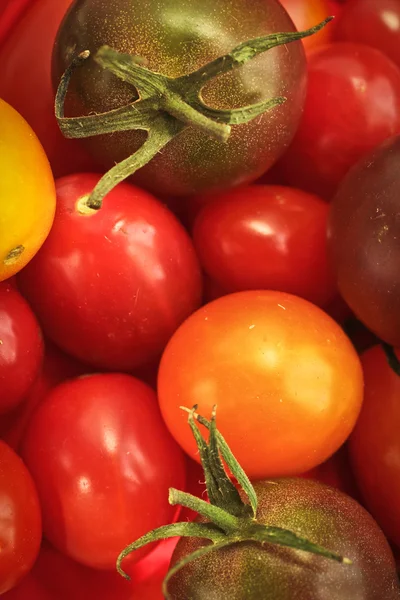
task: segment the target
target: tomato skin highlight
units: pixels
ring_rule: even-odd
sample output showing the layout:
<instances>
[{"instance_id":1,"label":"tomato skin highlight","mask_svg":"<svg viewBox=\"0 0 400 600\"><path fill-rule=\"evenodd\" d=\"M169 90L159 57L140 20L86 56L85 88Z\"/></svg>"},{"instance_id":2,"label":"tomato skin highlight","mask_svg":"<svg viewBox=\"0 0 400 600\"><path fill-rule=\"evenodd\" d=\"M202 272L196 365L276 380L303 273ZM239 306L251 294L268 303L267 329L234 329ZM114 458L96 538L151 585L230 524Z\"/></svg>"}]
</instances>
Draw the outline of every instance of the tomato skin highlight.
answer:
<instances>
[{"instance_id":1,"label":"tomato skin highlight","mask_svg":"<svg viewBox=\"0 0 400 600\"><path fill-rule=\"evenodd\" d=\"M72 76L65 115L72 116L103 112L131 103L136 93L134 88L106 72L95 63L93 56L102 45L106 44L119 51L143 57L149 69L171 77L182 76L229 52L240 43L275 32L294 31L293 23L278 0L149 0L144 4L129 0L83 0L73 6L58 33L53 55L53 79L55 89L73 54L89 49L93 54ZM306 62L302 43L296 42L266 52L234 72L222 76L205 86L202 95L205 102L217 109L237 108L276 97L288 98L285 103L249 123L232 127L231 135L226 143L212 139L209 135L193 127L188 128L173 140L148 164L134 175L134 182L156 194L180 196L233 186L256 179L271 166L289 145L298 124L304 101L306 82ZM131 131L99 136L81 141L96 160L106 169L126 158L139 148L147 137L144 132Z\"/></svg>"},{"instance_id":2,"label":"tomato skin highlight","mask_svg":"<svg viewBox=\"0 0 400 600\"><path fill-rule=\"evenodd\" d=\"M31 569L39 552L42 534L40 506L36 489L31 476L23 462L5 442L0 441L0 486L1 496L0 519L0 591L1 595L14 587Z\"/></svg>"},{"instance_id":3,"label":"tomato skin highlight","mask_svg":"<svg viewBox=\"0 0 400 600\"><path fill-rule=\"evenodd\" d=\"M332 14L330 10L329 2L326 0L295 0L279 0L286 10L293 21L298 31L302 31L314 26ZM329 25L314 35L301 40L307 53L320 46L329 42L332 36L332 22Z\"/></svg>"},{"instance_id":4,"label":"tomato skin highlight","mask_svg":"<svg viewBox=\"0 0 400 600\"><path fill-rule=\"evenodd\" d=\"M80 174L57 180L57 213L53 228L42 250L19 277L19 285L36 313L46 334L67 353L98 368L129 372L158 358L172 333L200 304L202 283L200 269L191 240L181 224L164 206L146 192L129 184L121 184L106 197L103 207L97 212L81 212L80 200L89 194L101 176L91 174Z\"/></svg>"},{"instance_id":5,"label":"tomato skin highlight","mask_svg":"<svg viewBox=\"0 0 400 600\"><path fill-rule=\"evenodd\" d=\"M2 176L0 182L0 282L16 274L28 263L37 252L48 235L54 219L56 197L54 180L48 160L40 143L29 125L15 109L0 98L0 160Z\"/></svg>"},{"instance_id":6,"label":"tomato skin highlight","mask_svg":"<svg viewBox=\"0 0 400 600\"><path fill-rule=\"evenodd\" d=\"M376 49L358 44L342 42L329 44L315 51L308 58L308 89L303 115L292 144L278 166L285 183L319 195L326 199L331 199L341 181L350 168L365 154L388 138L400 132L400 71L394 63Z\"/></svg>"},{"instance_id":7,"label":"tomato skin highlight","mask_svg":"<svg viewBox=\"0 0 400 600\"><path fill-rule=\"evenodd\" d=\"M159 414L155 393L138 379L123 374L97 374L71 380L57 386L38 407L29 424L22 447L22 454L36 482L43 512L43 528L45 537L58 549L81 563L95 568L111 570L115 569L116 560L123 547L153 528L173 521L177 509L168 504L168 487L184 488L185 467L182 453L169 434ZM136 562L150 551L150 546L133 554L127 564Z\"/></svg>"},{"instance_id":8,"label":"tomato skin highlight","mask_svg":"<svg viewBox=\"0 0 400 600\"><path fill-rule=\"evenodd\" d=\"M282 479L255 483L255 488L259 499L258 520L262 523L291 530L352 560L353 564L345 565L318 556L268 544L243 543L213 552L188 564L176 575L171 578L169 589L173 600L206 600L213 598L220 600L318 600L399 600L399 591L394 559L387 540L373 518L354 500L338 491L315 482L301 479ZM188 538L181 538L172 557L172 566L188 554L204 545L204 541Z\"/></svg>"},{"instance_id":9,"label":"tomato skin highlight","mask_svg":"<svg viewBox=\"0 0 400 600\"><path fill-rule=\"evenodd\" d=\"M44 352L41 332L36 318L25 299L21 296L19 292L6 282L0 282L0 414L14 409L23 399L39 374Z\"/></svg>"},{"instance_id":10,"label":"tomato skin highlight","mask_svg":"<svg viewBox=\"0 0 400 600\"><path fill-rule=\"evenodd\" d=\"M191 408L196 404L201 415L210 416L213 405L218 406L218 420L220 431L225 432L228 444L250 478L254 479L303 473L324 461L340 447L353 429L361 407L363 392L362 370L357 354L341 328L319 308L295 296L273 291L248 291L225 296L208 304L189 317L170 339L161 360L158 379L158 394L161 411L168 428L177 441L192 458L200 460L187 423L187 415L179 406Z\"/></svg>"},{"instance_id":11,"label":"tomato skin highlight","mask_svg":"<svg viewBox=\"0 0 400 600\"><path fill-rule=\"evenodd\" d=\"M194 198L193 203L199 205L206 204L197 216L193 229L194 244L203 269L216 285L228 292L256 289L278 290L300 296L320 306L328 305L336 294L336 284L328 262L326 230L329 205L317 197L298 190L281 186L249 185L223 193Z\"/></svg>"},{"instance_id":12,"label":"tomato skin highlight","mask_svg":"<svg viewBox=\"0 0 400 600\"><path fill-rule=\"evenodd\" d=\"M360 416L349 442L350 453L354 471L365 505L391 540L400 547L400 467L397 459L400 455L399 425L400 421L400 378L390 367L381 346L376 345L363 353L361 358L365 377L365 398Z\"/></svg>"}]
</instances>

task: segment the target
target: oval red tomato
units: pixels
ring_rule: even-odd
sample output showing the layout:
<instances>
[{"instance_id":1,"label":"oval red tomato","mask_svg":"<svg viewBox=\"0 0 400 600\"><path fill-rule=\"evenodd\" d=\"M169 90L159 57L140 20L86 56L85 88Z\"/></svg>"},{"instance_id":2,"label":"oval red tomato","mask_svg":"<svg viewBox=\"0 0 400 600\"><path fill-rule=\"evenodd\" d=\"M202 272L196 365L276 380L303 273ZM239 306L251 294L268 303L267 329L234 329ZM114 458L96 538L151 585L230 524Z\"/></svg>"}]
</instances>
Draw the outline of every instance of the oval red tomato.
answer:
<instances>
[{"instance_id":1,"label":"oval red tomato","mask_svg":"<svg viewBox=\"0 0 400 600\"><path fill-rule=\"evenodd\" d=\"M66 352L96 367L128 372L159 357L169 338L182 321L201 304L201 276L199 264L189 236L174 215L151 195L129 184L121 184L106 197L103 207L99 211L88 210L83 202L99 179L98 175L81 174L63 178L57 182L58 201L55 222L49 237L40 252L21 274L19 284L38 317L45 333Z\"/></svg>"},{"instance_id":2,"label":"oval red tomato","mask_svg":"<svg viewBox=\"0 0 400 600\"><path fill-rule=\"evenodd\" d=\"M22 453L37 485L43 513L44 536L60 550L81 563L101 569L114 569L118 555L126 545L153 528L171 522L177 510L168 504L168 487L183 488L185 475L185 467L182 454L168 432L160 416L154 391L136 378L121 374L98 374L71 380L57 386L39 406L30 421L23 444ZM147 548L136 553L132 558L137 561L148 552Z\"/></svg>"},{"instance_id":3,"label":"oval red tomato","mask_svg":"<svg viewBox=\"0 0 400 600\"><path fill-rule=\"evenodd\" d=\"M188 318L172 337L161 359L158 382L159 402L164 419L173 436L192 457L200 460L182 405L189 408L198 405L199 412L206 417L210 416L213 405L218 405L218 425L237 458L250 478L264 478L305 472L324 461L340 447L351 432L360 411L363 393L362 369L357 354L340 326L319 308L295 296L273 291L248 291L225 296L205 306Z\"/></svg>"}]
</instances>

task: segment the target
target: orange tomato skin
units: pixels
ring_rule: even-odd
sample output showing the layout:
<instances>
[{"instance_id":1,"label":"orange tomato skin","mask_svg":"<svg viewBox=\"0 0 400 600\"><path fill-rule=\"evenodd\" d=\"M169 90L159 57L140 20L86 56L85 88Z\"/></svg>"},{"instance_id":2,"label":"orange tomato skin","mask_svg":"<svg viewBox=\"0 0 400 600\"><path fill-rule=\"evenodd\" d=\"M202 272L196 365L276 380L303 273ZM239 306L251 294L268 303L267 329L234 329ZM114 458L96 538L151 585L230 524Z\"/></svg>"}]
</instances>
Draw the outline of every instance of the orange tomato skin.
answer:
<instances>
[{"instance_id":1,"label":"orange tomato skin","mask_svg":"<svg viewBox=\"0 0 400 600\"><path fill-rule=\"evenodd\" d=\"M280 0L280 2L286 10L294 23L298 31L306 30L316 25L332 14L331 8L326 0ZM313 49L329 42L332 36L332 23L330 23L319 32L302 40L306 53Z\"/></svg>"},{"instance_id":2,"label":"orange tomato skin","mask_svg":"<svg viewBox=\"0 0 400 600\"><path fill-rule=\"evenodd\" d=\"M0 282L14 275L26 265L41 247L49 232L54 219L56 198L54 178L46 155L38 139L31 128L21 115L0 98L0 163L1 167L0 190Z\"/></svg>"},{"instance_id":3,"label":"orange tomato skin","mask_svg":"<svg viewBox=\"0 0 400 600\"><path fill-rule=\"evenodd\" d=\"M208 304L189 317L173 336L167 346L161 361L158 379L159 404L164 418L173 436L189 455L199 460L192 434L187 424L187 414L178 407L198 405L199 414L209 419L213 405L217 405L217 426L251 479L300 474L323 462L339 448L352 431L361 408L363 393L363 375L358 355L339 325L320 309L308 302L293 295L270 291L246 291L225 296Z\"/></svg>"}]
</instances>

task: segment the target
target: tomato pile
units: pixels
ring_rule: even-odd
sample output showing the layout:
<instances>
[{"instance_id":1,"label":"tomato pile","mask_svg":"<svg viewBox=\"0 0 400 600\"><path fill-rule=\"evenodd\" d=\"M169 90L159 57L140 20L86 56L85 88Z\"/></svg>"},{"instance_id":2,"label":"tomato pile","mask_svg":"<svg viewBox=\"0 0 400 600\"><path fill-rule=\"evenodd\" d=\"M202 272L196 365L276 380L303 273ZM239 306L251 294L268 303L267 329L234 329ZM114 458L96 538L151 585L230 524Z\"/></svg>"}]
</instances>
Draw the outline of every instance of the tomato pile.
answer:
<instances>
[{"instance_id":1,"label":"tomato pile","mask_svg":"<svg viewBox=\"0 0 400 600\"><path fill-rule=\"evenodd\" d=\"M161 600L165 597L180 600L400 600L396 563L400 552L400 165L400 0L3 0L0 17L0 595L7 600ZM331 16L336 16L316 30L298 36Z\"/></svg>"}]
</instances>

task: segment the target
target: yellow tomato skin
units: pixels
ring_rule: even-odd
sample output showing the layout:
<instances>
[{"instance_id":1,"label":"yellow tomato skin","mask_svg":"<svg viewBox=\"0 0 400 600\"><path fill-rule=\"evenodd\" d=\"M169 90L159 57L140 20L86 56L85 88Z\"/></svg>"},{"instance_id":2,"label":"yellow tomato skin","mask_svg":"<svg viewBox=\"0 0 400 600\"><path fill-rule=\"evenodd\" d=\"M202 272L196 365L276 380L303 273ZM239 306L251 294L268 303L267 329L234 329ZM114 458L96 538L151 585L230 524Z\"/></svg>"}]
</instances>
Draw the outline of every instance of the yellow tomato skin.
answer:
<instances>
[{"instance_id":1,"label":"yellow tomato skin","mask_svg":"<svg viewBox=\"0 0 400 600\"><path fill-rule=\"evenodd\" d=\"M0 281L7 279L21 270L38 251L48 235L54 219L56 200L55 183L50 165L42 146L32 129L19 113L0 98Z\"/></svg>"}]
</instances>

